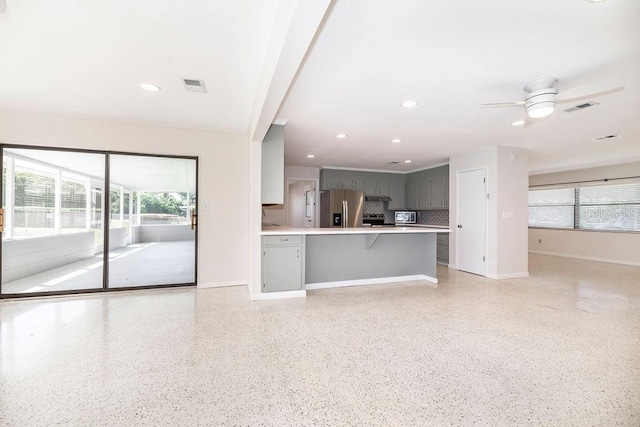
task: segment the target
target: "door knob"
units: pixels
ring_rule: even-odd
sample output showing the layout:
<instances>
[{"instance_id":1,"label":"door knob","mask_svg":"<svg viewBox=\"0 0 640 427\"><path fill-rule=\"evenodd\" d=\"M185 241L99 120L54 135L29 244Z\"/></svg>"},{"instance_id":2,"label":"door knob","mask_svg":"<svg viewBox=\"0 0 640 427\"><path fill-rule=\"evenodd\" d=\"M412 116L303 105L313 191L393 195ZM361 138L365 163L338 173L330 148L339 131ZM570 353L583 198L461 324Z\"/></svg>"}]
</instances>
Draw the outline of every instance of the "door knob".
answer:
<instances>
[{"instance_id":1,"label":"door knob","mask_svg":"<svg viewBox=\"0 0 640 427\"><path fill-rule=\"evenodd\" d=\"M462 227L463 226L459 224L459 225L456 226L461 229Z\"/></svg>"}]
</instances>

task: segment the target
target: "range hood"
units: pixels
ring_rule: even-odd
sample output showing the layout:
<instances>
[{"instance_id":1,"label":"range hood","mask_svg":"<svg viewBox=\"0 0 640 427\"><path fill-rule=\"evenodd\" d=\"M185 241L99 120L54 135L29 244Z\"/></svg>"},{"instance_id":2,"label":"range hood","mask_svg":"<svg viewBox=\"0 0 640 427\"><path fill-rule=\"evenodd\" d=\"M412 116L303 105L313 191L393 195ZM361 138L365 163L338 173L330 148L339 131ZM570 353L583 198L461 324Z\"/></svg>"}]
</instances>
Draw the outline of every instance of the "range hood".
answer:
<instances>
[{"instance_id":1,"label":"range hood","mask_svg":"<svg viewBox=\"0 0 640 427\"><path fill-rule=\"evenodd\" d=\"M380 196L372 195L368 195L366 196L365 197L365 201L386 201L388 202L392 200L389 196Z\"/></svg>"}]
</instances>

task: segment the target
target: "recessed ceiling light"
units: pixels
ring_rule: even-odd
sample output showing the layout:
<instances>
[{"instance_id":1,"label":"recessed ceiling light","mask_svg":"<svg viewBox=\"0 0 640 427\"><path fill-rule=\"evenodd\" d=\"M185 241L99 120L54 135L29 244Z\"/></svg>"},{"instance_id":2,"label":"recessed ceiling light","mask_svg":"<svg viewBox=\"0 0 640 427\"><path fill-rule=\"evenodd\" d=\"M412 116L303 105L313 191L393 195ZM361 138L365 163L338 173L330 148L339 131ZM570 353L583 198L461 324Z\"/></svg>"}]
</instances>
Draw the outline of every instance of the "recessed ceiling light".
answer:
<instances>
[{"instance_id":1,"label":"recessed ceiling light","mask_svg":"<svg viewBox=\"0 0 640 427\"><path fill-rule=\"evenodd\" d=\"M336 137L336 138L341 139L343 139L347 137L347 135L342 133L341 134L337 134Z\"/></svg>"},{"instance_id":2,"label":"recessed ceiling light","mask_svg":"<svg viewBox=\"0 0 640 427\"><path fill-rule=\"evenodd\" d=\"M409 160L405 160L404 163L410 163L413 161Z\"/></svg>"},{"instance_id":3,"label":"recessed ceiling light","mask_svg":"<svg viewBox=\"0 0 640 427\"><path fill-rule=\"evenodd\" d=\"M396 138L397 139L392 139L391 142L394 143L398 143L402 142L402 139Z\"/></svg>"},{"instance_id":4,"label":"recessed ceiling light","mask_svg":"<svg viewBox=\"0 0 640 427\"><path fill-rule=\"evenodd\" d=\"M418 103L417 101L409 100L404 102L400 105L405 108L410 108L414 107L418 105Z\"/></svg>"},{"instance_id":5,"label":"recessed ceiling light","mask_svg":"<svg viewBox=\"0 0 640 427\"><path fill-rule=\"evenodd\" d=\"M158 86L154 84L148 83L141 83L140 86L141 87L145 90L152 92L157 92L161 90L162 89Z\"/></svg>"},{"instance_id":6,"label":"recessed ceiling light","mask_svg":"<svg viewBox=\"0 0 640 427\"><path fill-rule=\"evenodd\" d=\"M315 158L315 155L311 154L309 154L308 153L307 158Z\"/></svg>"},{"instance_id":7,"label":"recessed ceiling light","mask_svg":"<svg viewBox=\"0 0 640 427\"><path fill-rule=\"evenodd\" d=\"M524 125L525 121L523 120L518 120L520 121L516 121L511 124L513 126L519 126Z\"/></svg>"}]
</instances>

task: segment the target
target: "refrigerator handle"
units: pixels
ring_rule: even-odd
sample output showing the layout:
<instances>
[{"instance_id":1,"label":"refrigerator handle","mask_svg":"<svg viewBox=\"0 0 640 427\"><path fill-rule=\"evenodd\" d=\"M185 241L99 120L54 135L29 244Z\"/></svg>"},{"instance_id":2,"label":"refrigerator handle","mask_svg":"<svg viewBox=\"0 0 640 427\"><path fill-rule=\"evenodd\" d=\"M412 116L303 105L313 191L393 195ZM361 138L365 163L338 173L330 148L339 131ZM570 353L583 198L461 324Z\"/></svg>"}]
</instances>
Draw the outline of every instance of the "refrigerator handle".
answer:
<instances>
[{"instance_id":1,"label":"refrigerator handle","mask_svg":"<svg viewBox=\"0 0 640 427\"><path fill-rule=\"evenodd\" d=\"M342 226L343 228L347 228L349 226L348 224L349 218L348 203L345 199L345 201L343 201L343 222Z\"/></svg>"}]
</instances>

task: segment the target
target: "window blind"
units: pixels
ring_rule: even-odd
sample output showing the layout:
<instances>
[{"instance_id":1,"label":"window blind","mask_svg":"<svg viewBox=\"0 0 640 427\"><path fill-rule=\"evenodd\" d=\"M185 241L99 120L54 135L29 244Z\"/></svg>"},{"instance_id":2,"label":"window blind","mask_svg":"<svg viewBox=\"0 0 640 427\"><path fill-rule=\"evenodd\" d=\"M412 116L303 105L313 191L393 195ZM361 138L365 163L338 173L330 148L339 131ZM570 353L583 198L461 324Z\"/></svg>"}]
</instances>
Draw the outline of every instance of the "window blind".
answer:
<instances>
[{"instance_id":1,"label":"window blind","mask_svg":"<svg viewBox=\"0 0 640 427\"><path fill-rule=\"evenodd\" d=\"M625 231L640 232L640 182L612 185L584 186L573 188L564 188L533 190L529 190L529 227L560 228L586 230L617 231Z\"/></svg>"}]
</instances>

